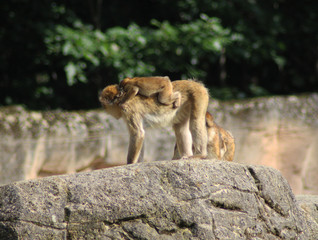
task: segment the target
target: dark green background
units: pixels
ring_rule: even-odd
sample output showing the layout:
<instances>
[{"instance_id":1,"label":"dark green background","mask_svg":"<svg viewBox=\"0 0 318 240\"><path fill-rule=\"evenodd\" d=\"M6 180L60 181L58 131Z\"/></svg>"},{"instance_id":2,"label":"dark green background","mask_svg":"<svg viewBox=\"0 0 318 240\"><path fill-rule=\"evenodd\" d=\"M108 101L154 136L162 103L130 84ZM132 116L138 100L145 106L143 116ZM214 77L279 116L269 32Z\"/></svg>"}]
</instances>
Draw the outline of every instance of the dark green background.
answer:
<instances>
[{"instance_id":1,"label":"dark green background","mask_svg":"<svg viewBox=\"0 0 318 240\"><path fill-rule=\"evenodd\" d=\"M0 31L0 105L22 104L31 109L83 109L99 107L97 96L99 91L106 85L118 82L123 76L167 75L173 80L184 78L197 78L204 82L209 89L212 96L221 99L230 99L279 94L291 94L318 91L318 2L311 0L298 1L276 0L259 1L255 0L225 0L221 1L201 0L129 0L43 1L10 0L0 2L0 17L2 25Z\"/></svg>"}]
</instances>

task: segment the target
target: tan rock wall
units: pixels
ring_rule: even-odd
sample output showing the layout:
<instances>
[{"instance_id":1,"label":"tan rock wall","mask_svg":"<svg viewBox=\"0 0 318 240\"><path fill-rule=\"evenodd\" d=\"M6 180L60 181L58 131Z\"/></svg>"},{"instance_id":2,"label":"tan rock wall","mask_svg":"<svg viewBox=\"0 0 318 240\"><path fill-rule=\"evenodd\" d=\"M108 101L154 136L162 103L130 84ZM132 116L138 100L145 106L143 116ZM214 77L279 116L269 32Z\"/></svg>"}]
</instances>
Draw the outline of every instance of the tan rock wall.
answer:
<instances>
[{"instance_id":1,"label":"tan rock wall","mask_svg":"<svg viewBox=\"0 0 318 240\"><path fill-rule=\"evenodd\" d=\"M125 164L129 138L125 124L106 115L102 110L81 112L41 112L27 111L20 107L6 107L0 109L0 184L4 184L14 181L49 175L74 172ZM236 140L235 162L255 164L270 166L280 170L290 183L294 192L298 194L318 194L318 94L313 95L263 98L232 102L221 102L211 99L209 110L215 117L217 123L232 132ZM174 135L171 129L147 129L146 134L145 161L171 159L174 145Z\"/></svg>"},{"instance_id":2,"label":"tan rock wall","mask_svg":"<svg viewBox=\"0 0 318 240\"><path fill-rule=\"evenodd\" d=\"M296 194L318 194L318 94L311 94L313 95L281 97L263 98L246 101L223 104L219 103L211 106L211 111L215 116L218 122L226 128L230 129L235 137L237 146L235 156L235 161L243 163L256 164L270 166L280 170L292 186L293 190Z\"/></svg>"}]
</instances>

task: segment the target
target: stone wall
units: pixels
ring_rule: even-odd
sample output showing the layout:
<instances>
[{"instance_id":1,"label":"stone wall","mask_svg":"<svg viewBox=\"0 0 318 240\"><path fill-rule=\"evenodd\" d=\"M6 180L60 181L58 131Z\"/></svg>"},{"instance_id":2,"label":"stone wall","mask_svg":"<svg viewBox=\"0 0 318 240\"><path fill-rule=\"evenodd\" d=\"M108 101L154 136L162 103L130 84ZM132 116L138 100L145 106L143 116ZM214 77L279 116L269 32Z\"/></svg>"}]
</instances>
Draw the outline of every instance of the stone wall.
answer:
<instances>
[{"instance_id":1,"label":"stone wall","mask_svg":"<svg viewBox=\"0 0 318 240\"><path fill-rule=\"evenodd\" d=\"M27 111L21 106L0 108L0 184L4 184L19 180L35 178L39 176L43 176L84 171L125 164L129 137L124 123L106 115L102 110L75 112L49 111L45 112ZM293 190L297 194L318 194L318 120L318 94L311 95L263 98L231 102L221 102L211 99L209 109L219 124L232 132L236 139L236 148L235 161L243 163L256 164L271 166L281 171L291 185ZM171 129L147 129L146 136L145 161L171 159L174 145L174 135Z\"/></svg>"},{"instance_id":2,"label":"stone wall","mask_svg":"<svg viewBox=\"0 0 318 240\"><path fill-rule=\"evenodd\" d=\"M237 147L235 155L235 160L242 163L259 164L273 167L281 171L291 185L295 194L318 194L318 94L311 95L280 97L261 98L248 101L236 102L224 104L217 103L215 107L211 106L211 110L214 114L218 122L223 126L231 130L236 140Z\"/></svg>"},{"instance_id":3,"label":"stone wall","mask_svg":"<svg viewBox=\"0 0 318 240\"><path fill-rule=\"evenodd\" d=\"M126 164L126 156L128 147L129 137L126 126L122 120L117 120L105 114L104 110L98 110L78 112L67 112L57 111L43 112L27 111L23 108L19 106L7 107L0 108L0 184L4 184L19 180L36 178L42 176L70 173ZM149 161L155 159L171 159L173 152L174 136L171 130L154 130L150 129L147 133L147 148L145 154L145 161Z\"/></svg>"},{"instance_id":4,"label":"stone wall","mask_svg":"<svg viewBox=\"0 0 318 240\"><path fill-rule=\"evenodd\" d=\"M195 159L195 160L165 161L135 164L94 171L87 173L80 173L19 182L0 187L0 239L31 239L69 239L147 239L151 240L196 239L200 240L219 239L297 239L301 240L318 239L317 207L318 199L301 197L299 206L287 182L277 170L268 167L247 165L231 162Z\"/></svg>"}]
</instances>

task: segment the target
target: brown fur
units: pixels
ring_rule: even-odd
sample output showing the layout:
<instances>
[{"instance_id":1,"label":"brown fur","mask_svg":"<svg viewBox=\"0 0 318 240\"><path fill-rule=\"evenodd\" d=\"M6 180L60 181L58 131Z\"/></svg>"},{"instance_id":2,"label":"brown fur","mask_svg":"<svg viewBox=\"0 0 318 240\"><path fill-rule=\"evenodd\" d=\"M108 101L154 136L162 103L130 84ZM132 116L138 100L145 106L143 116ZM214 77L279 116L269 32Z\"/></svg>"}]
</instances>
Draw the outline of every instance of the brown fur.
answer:
<instances>
[{"instance_id":1,"label":"brown fur","mask_svg":"<svg viewBox=\"0 0 318 240\"><path fill-rule=\"evenodd\" d=\"M208 134L208 157L215 157L220 160L222 159L228 161L232 161L234 157L235 147L235 143L234 138L230 132L224 129L215 123L213 116L208 112L206 114L206 122Z\"/></svg>"},{"instance_id":2,"label":"brown fur","mask_svg":"<svg viewBox=\"0 0 318 240\"><path fill-rule=\"evenodd\" d=\"M207 90L203 85L197 82L189 80L181 80L172 82L174 91L179 91L181 95L180 108L174 108L160 104L156 96L146 97L141 95L137 95L129 100L120 105L122 94L117 85L108 86L101 92L100 100L106 112L118 119L123 118L127 124L130 135L130 140L127 161L128 164L137 162L143 145L144 133L143 120L154 126L161 126L172 125L175 132L178 151L181 157L192 157L193 153L205 158L207 155L207 134L205 117L207 109L209 98Z\"/></svg>"},{"instance_id":3,"label":"brown fur","mask_svg":"<svg viewBox=\"0 0 318 240\"><path fill-rule=\"evenodd\" d=\"M181 96L179 92L173 92L173 88L169 77L136 77L132 78L126 78L122 81L120 83L119 87L123 89L126 93L122 100L122 104L129 100L138 94L148 97L153 96L151 95L157 94L159 102L164 105L169 105L173 104L174 109L175 108L180 106L180 100Z\"/></svg>"},{"instance_id":4,"label":"brown fur","mask_svg":"<svg viewBox=\"0 0 318 240\"><path fill-rule=\"evenodd\" d=\"M216 124L212 115L208 112L206 114L206 124L208 137L207 148L207 154L208 152L207 158L215 158L219 160L233 161L235 149L235 144L234 139L231 133ZM175 145L174 154L173 159L176 159L181 158L177 149L177 145Z\"/></svg>"}]
</instances>

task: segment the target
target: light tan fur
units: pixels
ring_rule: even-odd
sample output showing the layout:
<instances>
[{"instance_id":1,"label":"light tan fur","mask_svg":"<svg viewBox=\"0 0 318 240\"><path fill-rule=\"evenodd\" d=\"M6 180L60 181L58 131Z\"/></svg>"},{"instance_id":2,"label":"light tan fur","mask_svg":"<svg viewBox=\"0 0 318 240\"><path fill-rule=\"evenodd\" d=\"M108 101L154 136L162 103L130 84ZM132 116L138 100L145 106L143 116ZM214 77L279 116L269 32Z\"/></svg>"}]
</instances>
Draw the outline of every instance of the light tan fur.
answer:
<instances>
[{"instance_id":1,"label":"light tan fur","mask_svg":"<svg viewBox=\"0 0 318 240\"><path fill-rule=\"evenodd\" d=\"M124 97L122 98L121 103L122 104L129 100L138 94L148 97L157 94L158 100L161 104L165 105L169 105L173 104L173 107L176 108L180 106L181 96L179 92L173 92L172 84L169 77L136 77L132 78L126 78L122 81L120 83L119 87L123 89L126 93Z\"/></svg>"},{"instance_id":2,"label":"light tan fur","mask_svg":"<svg viewBox=\"0 0 318 240\"><path fill-rule=\"evenodd\" d=\"M233 161L235 149L235 143L234 138L231 133L223 128L216 124L212 115L208 112L206 114L206 122L208 134L208 144L207 149L208 153L208 157L215 157L220 160Z\"/></svg>"},{"instance_id":3,"label":"light tan fur","mask_svg":"<svg viewBox=\"0 0 318 240\"><path fill-rule=\"evenodd\" d=\"M142 95L137 95L129 100L121 104L122 99L126 93L122 93L118 85L111 85L106 87L101 93L100 100L106 112L118 119L123 118L127 124L130 135L130 140L127 159L127 164L135 163L138 161L143 144L145 133L143 123L145 120L151 126L161 126L172 125L175 133L178 151L181 157L185 158L193 156L193 153L203 158L207 156L207 134L205 117L207 109L209 98L207 89L200 83L189 80L172 81L174 91L179 91L181 95L180 108L171 108L171 106L162 105L158 100L156 96L146 97Z\"/></svg>"},{"instance_id":4,"label":"light tan fur","mask_svg":"<svg viewBox=\"0 0 318 240\"><path fill-rule=\"evenodd\" d=\"M206 123L208 139L207 146L207 154L208 152L207 158L215 158L219 160L233 161L235 149L235 145L234 138L230 132L224 129L215 123L213 116L208 112L206 114ZM180 156L176 145L175 147L173 159L177 159L181 157Z\"/></svg>"}]
</instances>

